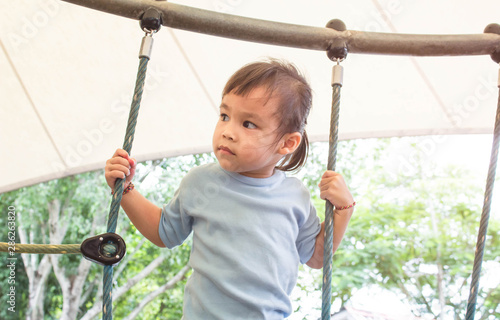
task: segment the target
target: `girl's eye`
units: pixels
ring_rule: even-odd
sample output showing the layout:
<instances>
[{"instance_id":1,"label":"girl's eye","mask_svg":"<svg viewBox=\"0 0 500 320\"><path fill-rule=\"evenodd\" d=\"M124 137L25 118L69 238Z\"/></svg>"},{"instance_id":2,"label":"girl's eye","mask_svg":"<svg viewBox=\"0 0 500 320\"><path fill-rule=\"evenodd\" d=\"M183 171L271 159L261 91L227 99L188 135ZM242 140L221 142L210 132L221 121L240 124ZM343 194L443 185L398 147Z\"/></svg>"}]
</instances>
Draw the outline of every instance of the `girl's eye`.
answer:
<instances>
[{"instance_id":1,"label":"girl's eye","mask_svg":"<svg viewBox=\"0 0 500 320\"><path fill-rule=\"evenodd\" d=\"M229 119L229 118L226 114L222 114L220 115L221 121L228 121Z\"/></svg>"},{"instance_id":2,"label":"girl's eye","mask_svg":"<svg viewBox=\"0 0 500 320\"><path fill-rule=\"evenodd\" d=\"M255 129L258 127L255 124L249 121L244 121L243 126L246 128L251 129Z\"/></svg>"}]
</instances>

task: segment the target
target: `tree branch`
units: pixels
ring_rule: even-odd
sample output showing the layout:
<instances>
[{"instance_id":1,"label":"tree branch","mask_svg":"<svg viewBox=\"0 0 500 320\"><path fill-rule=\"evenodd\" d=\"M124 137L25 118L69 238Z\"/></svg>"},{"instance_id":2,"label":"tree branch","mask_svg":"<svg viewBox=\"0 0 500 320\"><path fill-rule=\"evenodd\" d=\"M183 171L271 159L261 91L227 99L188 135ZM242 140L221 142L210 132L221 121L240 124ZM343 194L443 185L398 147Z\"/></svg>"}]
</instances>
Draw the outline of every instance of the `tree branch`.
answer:
<instances>
[{"instance_id":1,"label":"tree branch","mask_svg":"<svg viewBox=\"0 0 500 320\"><path fill-rule=\"evenodd\" d=\"M426 310L435 317L437 316L433 313L433 312L431 307L422 292L422 287L419 282L419 280L417 277L415 284L416 282L417 289L419 293L422 300L426 307Z\"/></svg>"},{"instance_id":2,"label":"tree branch","mask_svg":"<svg viewBox=\"0 0 500 320\"><path fill-rule=\"evenodd\" d=\"M149 265L136 275L130 279L121 287L117 289L113 295L114 298L117 299L120 297L141 280L151 273L151 272L161 264L165 258L164 256L159 256L149 264Z\"/></svg>"},{"instance_id":3,"label":"tree branch","mask_svg":"<svg viewBox=\"0 0 500 320\"><path fill-rule=\"evenodd\" d=\"M481 318L478 320L484 320L488 319L491 314L492 313L488 312L490 310L485 310L485 312L483 312ZM484 301L487 301L488 299L491 295L497 288L496 287L492 287L488 292L485 298L484 297ZM495 308L489 308L487 309L491 309L495 310L498 307L499 303L498 301Z\"/></svg>"},{"instance_id":4,"label":"tree branch","mask_svg":"<svg viewBox=\"0 0 500 320\"><path fill-rule=\"evenodd\" d=\"M187 272L191 269L190 266L186 265L169 281L165 284L149 294L144 298L141 301L137 307L126 317L122 320L132 320L137 317L144 307L152 301L158 296L168 290L172 288L180 281L184 279Z\"/></svg>"},{"instance_id":5,"label":"tree branch","mask_svg":"<svg viewBox=\"0 0 500 320\"><path fill-rule=\"evenodd\" d=\"M85 303L90 296L95 286L99 284L101 282L99 278L96 277L89 285L85 291L82 295L80 300L80 304L79 307L81 307L83 303Z\"/></svg>"},{"instance_id":6,"label":"tree branch","mask_svg":"<svg viewBox=\"0 0 500 320\"><path fill-rule=\"evenodd\" d=\"M102 310L102 301L103 289L102 272L101 275L101 280L97 279L96 280L99 284L99 286L97 290L97 293L94 300L94 305L88 310L87 311L80 320L90 320L97 316Z\"/></svg>"},{"instance_id":7,"label":"tree branch","mask_svg":"<svg viewBox=\"0 0 500 320\"><path fill-rule=\"evenodd\" d=\"M130 261L131 261L134 256L139 250L145 242L147 238L143 237L142 237L138 244L136 246L132 251L132 252L127 254L124 259L120 262L119 266L115 272L115 277L119 277L129 262ZM130 252L130 251L131 250L127 251Z\"/></svg>"},{"instance_id":8,"label":"tree branch","mask_svg":"<svg viewBox=\"0 0 500 320\"><path fill-rule=\"evenodd\" d=\"M145 268L135 276L127 281L123 286L114 290L113 295L113 299L117 300L126 293L134 286L147 276L156 268L162 263L165 258L166 257L160 256L154 260ZM102 300L98 301L96 297L96 301L93 307L87 311L87 313L79 320L90 320L97 316L101 312L102 308ZM174 278L182 272L187 266L179 271Z\"/></svg>"}]
</instances>

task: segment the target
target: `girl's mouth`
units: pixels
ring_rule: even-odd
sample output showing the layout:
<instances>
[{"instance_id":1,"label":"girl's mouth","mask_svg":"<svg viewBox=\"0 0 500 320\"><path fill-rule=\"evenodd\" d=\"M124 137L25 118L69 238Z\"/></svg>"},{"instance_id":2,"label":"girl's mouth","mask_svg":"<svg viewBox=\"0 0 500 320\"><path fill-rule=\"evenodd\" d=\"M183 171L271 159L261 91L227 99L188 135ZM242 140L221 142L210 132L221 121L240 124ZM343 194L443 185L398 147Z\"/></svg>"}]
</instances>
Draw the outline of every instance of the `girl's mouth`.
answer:
<instances>
[{"instance_id":1,"label":"girl's mouth","mask_svg":"<svg viewBox=\"0 0 500 320\"><path fill-rule=\"evenodd\" d=\"M235 155L228 147L224 146L219 146L218 150L222 152L224 154Z\"/></svg>"}]
</instances>

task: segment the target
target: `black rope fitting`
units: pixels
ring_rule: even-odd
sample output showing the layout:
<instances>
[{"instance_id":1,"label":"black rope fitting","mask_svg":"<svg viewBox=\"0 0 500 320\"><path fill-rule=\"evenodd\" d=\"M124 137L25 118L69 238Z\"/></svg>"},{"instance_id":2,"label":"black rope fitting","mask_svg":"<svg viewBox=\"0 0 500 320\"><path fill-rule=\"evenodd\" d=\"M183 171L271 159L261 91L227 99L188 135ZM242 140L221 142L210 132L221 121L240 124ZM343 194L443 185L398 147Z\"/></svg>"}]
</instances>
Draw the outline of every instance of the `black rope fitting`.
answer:
<instances>
[{"instance_id":1,"label":"black rope fitting","mask_svg":"<svg viewBox=\"0 0 500 320\"><path fill-rule=\"evenodd\" d=\"M339 39L334 39L329 45L327 51L327 55L330 60L335 61L340 61L344 60L347 56L348 52L347 44L346 44L345 40ZM338 19L332 19L327 23L326 27L342 32L342 31L346 31L346 26L344 22Z\"/></svg>"},{"instance_id":2,"label":"black rope fitting","mask_svg":"<svg viewBox=\"0 0 500 320\"><path fill-rule=\"evenodd\" d=\"M82 242L80 249L81 249L81 253L86 259L102 265L117 265L125 255L126 251L126 245L124 240L117 233L105 233L87 239Z\"/></svg>"},{"instance_id":3,"label":"black rope fitting","mask_svg":"<svg viewBox=\"0 0 500 320\"><path fill-rule=\"evenodd\" d=\"M485 28L484 33L492 33L500 35L500 25L495 23L491 23L493 24L490 24ZM491 58L497 63L500 63L500 49L497 49L497 50L490 54Z\"/></svg>"},{"instance_id":4,"label":"black rope fitting","mask_svg":"<svg viewBox=\"0 0 500 320\"><path fill-rule=\"evenodd\" d=\"M162 23L162 19L161 12L156 9L152 7L149 7L143 14L140 21L140 25L141 29L145 31L156 32L160 30Z\"/></svg>"}]
</instances>

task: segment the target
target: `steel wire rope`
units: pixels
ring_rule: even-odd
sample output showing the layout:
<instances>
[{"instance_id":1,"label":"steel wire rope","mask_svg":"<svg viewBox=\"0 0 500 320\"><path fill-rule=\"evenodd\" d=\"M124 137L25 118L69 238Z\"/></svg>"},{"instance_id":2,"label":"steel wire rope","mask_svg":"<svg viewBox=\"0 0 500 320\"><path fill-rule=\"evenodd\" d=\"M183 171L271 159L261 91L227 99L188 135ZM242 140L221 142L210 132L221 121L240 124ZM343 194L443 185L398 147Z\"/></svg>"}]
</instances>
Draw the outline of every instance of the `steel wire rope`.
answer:
<instances>
[{"instance_id":1,"label":"steel wire rope","mask_svg":"<svg viewBox=\"0 0 500 320\"><path fill-rule=\"evenodd\" d=\"M493 140L489 166L486 183L483 206L478 233L473 269L471 277L471 283L466 313L466 320L474 320L479 286L479 282L485 246L488 224L490 213L497 165L500 139L500 71L499 73L499 81L498 85L499 89L499 93L493 135Z\"/></svg>"}]
</instances>

